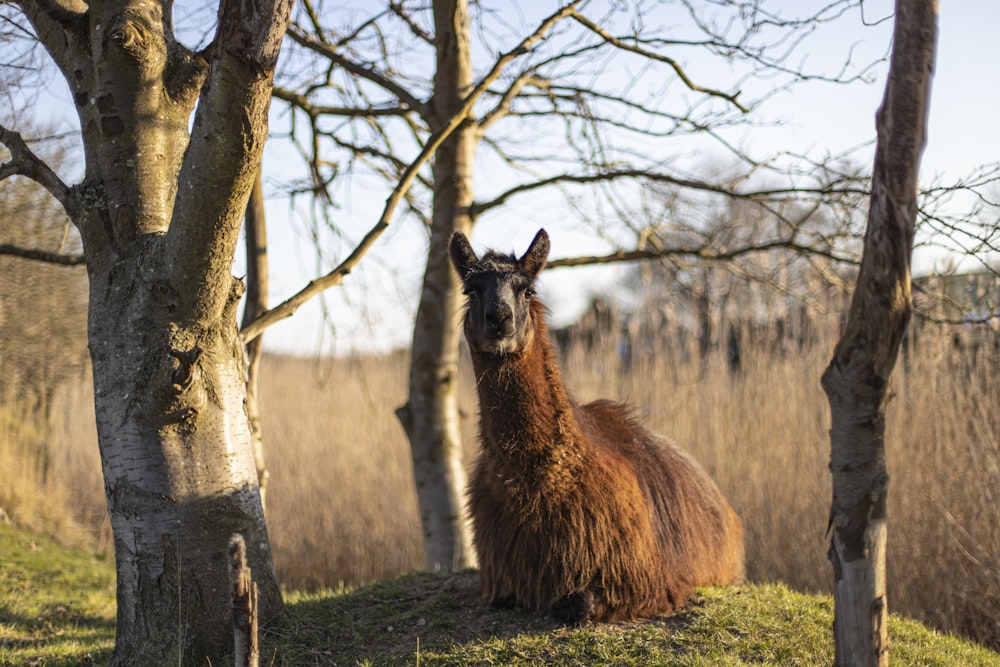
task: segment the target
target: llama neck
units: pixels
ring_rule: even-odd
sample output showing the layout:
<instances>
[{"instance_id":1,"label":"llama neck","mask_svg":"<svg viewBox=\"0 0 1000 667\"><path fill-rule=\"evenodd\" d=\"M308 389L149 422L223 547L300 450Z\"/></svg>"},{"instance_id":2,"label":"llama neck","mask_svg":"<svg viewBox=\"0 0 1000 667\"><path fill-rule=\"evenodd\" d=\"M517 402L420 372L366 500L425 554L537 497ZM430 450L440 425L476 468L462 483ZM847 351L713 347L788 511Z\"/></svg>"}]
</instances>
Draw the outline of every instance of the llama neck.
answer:
<instances>
[{"instance_id":1,"label":"llama neck","mask_svg":"<svg viewBox=\"0 0 1000 667\"><path fill-rule=\"evenodd\" d=\"M480 407L481 431L485 447L495 448L497 454L504 453L510 456L549 457L558 453L565 455L579 446L579 430L574 414L574 405L565 388L545 324L538 318L533 341L522 354L503 357L473 353Z\"/></svg>"}]
</instances>

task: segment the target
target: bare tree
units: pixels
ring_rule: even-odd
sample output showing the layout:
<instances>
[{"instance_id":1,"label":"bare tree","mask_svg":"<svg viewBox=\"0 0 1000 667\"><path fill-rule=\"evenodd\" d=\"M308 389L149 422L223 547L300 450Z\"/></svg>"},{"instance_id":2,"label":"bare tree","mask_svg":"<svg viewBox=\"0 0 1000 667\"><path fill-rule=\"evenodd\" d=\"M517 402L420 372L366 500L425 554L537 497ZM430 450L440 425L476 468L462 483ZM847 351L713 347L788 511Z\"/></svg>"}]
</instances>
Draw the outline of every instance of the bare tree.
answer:
<instances>
[{"instance_id":1,"label":"bare tree","mask_svg":"<svg viewBox=\"0 0 1000 667\"><path fill-rule=\"evenodd\" d=\"M841 82L865 77L869 69L851 63L832 76L813 75L791 65L797 45L813 26L837 19L857 4L848 1L832 3L817 13L787 20L756 4L747 13L736 3L682 3L675 31L661 30L643 5L627 12L618 5L579 1L567 2L530 25L527 7L509 9L521 21L508 23L480 2L470 10L465 1L437 0L431 3L390 2L361 14L342 15L320 3L304 2L302 17L289 29L299 66L279 79L274 95L294 109L284 130L310 165L309 180L288 183L294 191L307 190L333 201L343 178L397 180L413 163L410 157L462 101L476 104L434 156L433 170L420 172L405 200L408 215L429 232L429 248L414 333L409 399L398 412L411 441L430 567L454 567L468 562L459 501L463 476L454 387L458 357L457 286L445 263L447 239L454 230L468 231L478 220L556 192L581 220L604 226L611 217L630 223L626 203L643 184L656 183L718 196L789 196L797 189L828 197L837 180L802 171L798 182L766 193L748 185L750 175L784 171L769 158L750 158L727 138L727 129L752 126L750 111L768 97L803 79L818 77ZM694 137L706 139L738 165L739 176L712 181L696 177L678 149ZM697 58L739 63L738 72L722 86L707 85L686 69ZM794 246L799 240L791 220L780 242ZM770 79L756 94L740 93L766 74ZM478 68L483 53L503 54ZM488 82L500 63L509 63L498 78ZM631 224L638 237L649 232ZM487 83L480 99L474 92Z\"/></svg>"},{"instance_id":2,"label":"bare tree","mask_svg":"<svg viewBox=\"0 0 1000 667\"><path fill-rule=\"evenodd\" d=\"M41 42L69 89L78 118L85 171L81 182L71 187L12 128L0 127L0 139L11 155L0 167L0 177L21 176L34 180L59 202L80 234L89 280L88 339L93 369L98 436L115 545L118 613L114 664L220 663L228 652L229 596L224 583L229 536L238 532L246 538L247 558L259 582L261 618L272 617L282 604L268 544L248 423L243 407L246 390L242 343L236 328L236 309L244 288L231 272L241 222L267 134L267 115L278 52L289 18L291 2L219 3L217 28L208 48L196 53L175 39L171 1L121 0L98 3L51 0L7 4L6 17L29 39Z\"/></svg>"},{"instance_id":3,"label":"bare tree","mask_svg":"<svg viewBox=\"0 0 1000 667\"><path fill-rule=\"evenodd\" d=\"M821 380L831 407L831 464L833 495L830 518L831 540L829 555L834 571L836 665L888 665L888 610L885 586L887 534L887 502L889 481L884 450L886 404L890 397L889 382L911 311L910 267L917 213L918 171L925 140L931 80L935 60L938 6L935 0L898 0L896 6L893 51L884 98L877 115L877 143L871 188L872 194L861 265L844 333Z\"/></svg>"},{"instance_id":4,"label":"bare tree","mask_svg":"<svg viewBox=\"0 0 1000 667\"><path fill-rule=\"evenodd\" d=\"M477 127L472 123L463 123L436 151L433 166L433 209L430 228L431 239L411 350L408 402L396 412L409 437L418 491L428 568L457 570L474 563L470 526L465 519L463 495L467 480L462 455L457 391L458 387L459 332L457 327L440 326L459 311L461 295L460 282L450 267L447 242L456 231L472 232L473 177ZM434 90L429 111L430 128L437 130L454 115L473 85L468 0L435 0L433 13L436 55Z\"/></svg>"}]
</instances>

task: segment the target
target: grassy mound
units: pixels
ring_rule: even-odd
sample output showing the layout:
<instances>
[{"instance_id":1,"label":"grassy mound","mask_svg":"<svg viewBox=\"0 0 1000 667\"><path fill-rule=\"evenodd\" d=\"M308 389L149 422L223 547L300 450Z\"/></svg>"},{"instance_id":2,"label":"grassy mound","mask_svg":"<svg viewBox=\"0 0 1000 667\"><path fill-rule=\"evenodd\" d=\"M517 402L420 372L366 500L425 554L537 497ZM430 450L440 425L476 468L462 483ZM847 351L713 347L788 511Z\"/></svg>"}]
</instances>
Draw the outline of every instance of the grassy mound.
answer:
<instances>
[{"instance_id":1,"label":"grassy mound","mask_svg":"<svg viewBox=\"0 0 1000 667\"><path fill-rule=\"evenodd\" d=\"M287 613L263 631L261 666L323 665L623 665L829 665L832 661L832 601L827 597L798 594L778 585L704 590L685 612L671 617L621 625L565 626L544 616L494 609L480 600L476 573L418 574L335 593L287 595ZM0 524L0 665L83 665L108 663L114 639L114 579L112 563ZM893 665L1000 666L1000 655L968 642L936 633L915 622L893 617L890 622L891 658Z\"/></svg>"},{"instance_id":2,"label":"grassy mound","mask_svg":"<svg viewBox=\"0 0 1000 667\"><path fill-rule=\"evenodd\" d=\"M261 664L286 665L397 665L446 666L538 665L615 666L828 665L833 661L832 633L833 603L829 597L799 594L779 585L760 585L704 590L685 611L675 616L627 624L568 627L547 617L491 608L480 598L476 572L453 574L419 574L365 586L349 593L290 596L287 615L278 626L267 631ZM892 616L890 627L892 665L948 666L1000 666L1000 655L972 643L936 633L913 621Z\"/></svg>"}]
</instances>

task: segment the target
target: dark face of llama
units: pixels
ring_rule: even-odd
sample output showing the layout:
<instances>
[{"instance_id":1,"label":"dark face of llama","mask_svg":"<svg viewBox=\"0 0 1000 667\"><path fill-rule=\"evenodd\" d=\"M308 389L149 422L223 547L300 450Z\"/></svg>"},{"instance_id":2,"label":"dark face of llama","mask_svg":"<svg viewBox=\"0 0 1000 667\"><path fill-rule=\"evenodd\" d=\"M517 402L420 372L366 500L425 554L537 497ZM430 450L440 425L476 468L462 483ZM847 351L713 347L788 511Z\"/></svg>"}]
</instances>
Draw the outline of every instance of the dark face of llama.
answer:
<instances>
[{"instance_id":1,"label":"dark face of llama","mask_svg":"<svg viewBox=\"0 0 1000 667\"><path fill-rule=\"evenodd\" d=\"M468 301L464 330L470 347L478 353L501 356L519 354L533 341L535 325L531 308L535 278L544 266L549 252L549 241L546 231L540 230L523 256L519 260L513 255L504 255L489 251L478 259L465 235L456 232L451 239L450 250L452 262L462 281Z\"/></svg>"}]
</instances>

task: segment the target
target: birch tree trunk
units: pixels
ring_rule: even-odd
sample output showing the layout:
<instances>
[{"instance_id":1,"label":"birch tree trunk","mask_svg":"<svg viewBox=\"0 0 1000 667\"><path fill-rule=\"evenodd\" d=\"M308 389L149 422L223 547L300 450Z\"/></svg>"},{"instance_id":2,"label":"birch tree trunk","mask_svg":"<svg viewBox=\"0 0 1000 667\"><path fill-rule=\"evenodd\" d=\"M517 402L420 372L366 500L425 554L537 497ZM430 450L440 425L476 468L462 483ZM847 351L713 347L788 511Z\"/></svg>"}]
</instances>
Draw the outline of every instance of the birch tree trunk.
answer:
<instances>
[{"instance_id":1,"label":"birch tree trunk","mask_svg":"<svg viewBox=\"0 0 1000 667\"><path fill-rule=\"evenodd\" d=\"M937 0L897 0L892 56L884 98L877 114L877 139L868 222L861 265L845 331L821 380L831 407L831 464L833 492L830 521L832 536L829 552L835 579L835 665L854 666L888 665L887 606L885 584L888 477L884 446L886 405L890 378L911 312L910 269L916 215L919 164L926 138L926 125L936 44Z\"/></svg>"},{"instance_id":2,"label":"birch tree trunk","mask_svg":"<svg viewBox=\"0 0 1000 667\"><path fill-rule=\"evenodd\" d=\"M90 3L18 3L68 83L79 115L86 167L83 183L68 189L53 175L40 179L64 206L81 233L90 282L88 336L93 370L98 438L115 547L118 612L114 665L219 664L232 652L226 554L231 534L242 533L247 545L247 558L258 580L262 618L273 616L282 604L268 544L247 417L244 353L236 324L236 309L244 287L231 273L241 222L267 133L267 112L277 56L290 13L291 0L266 0L252 5L223 0L218 13L218 31L208 52L193 53L174 40L169 0L110 0ZM197 114L189 134L189 119L197 104Z\"/></svg>"},{"instance_id":3,"label":"birch tree trunk","mask_svg":"<svg viewBox=\"0 0 1000 667\"><path fill-rule=\"evenodd\" d=\"M473 201L473 162L477 138L475 125L466 120L436 151L434 161L434 202L429 251L413 337L408 403L396 411L410 440L425 543L427 568L453 570L472 565L471 531L464 512L465 469L462 452L457 396L460 331L457 325L461 288L448 260L448 244L454 231L471 232L472 221L468 210ZM466 0L434 0L437 59L433 98L434 132L454 117L464 96L472 90L472 76L469 37L470 23Z\"/></svg>"}]
</instances>

